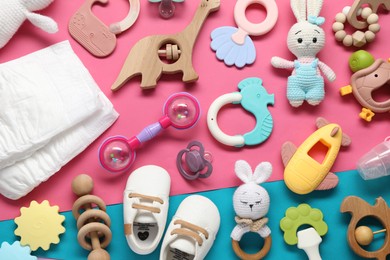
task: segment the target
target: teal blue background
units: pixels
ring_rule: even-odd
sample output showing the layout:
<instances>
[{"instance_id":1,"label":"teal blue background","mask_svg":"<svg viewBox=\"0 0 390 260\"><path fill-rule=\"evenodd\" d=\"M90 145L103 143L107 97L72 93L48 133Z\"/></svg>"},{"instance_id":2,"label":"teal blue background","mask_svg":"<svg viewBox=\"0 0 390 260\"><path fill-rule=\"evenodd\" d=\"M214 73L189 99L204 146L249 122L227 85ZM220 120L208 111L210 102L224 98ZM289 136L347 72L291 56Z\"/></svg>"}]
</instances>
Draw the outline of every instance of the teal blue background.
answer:
<instances>
[{"instance_id":1,"label":"teal blue background","mask_svg":"<svg viewBox=\"0 0 390 260\"><path fill-rule=\"evenodd\" d=\"M307 195L296 195L287 189L283 181L267 183L263 185L269 192L271 200L271 205L268 217L273 239L271 250L265 259L307 259L305 253L296 247L285 244L283 240L283 234L279 227L279 222L284 216L285 210L289 207L298 205L302 203L307 203L323 212L325 221L328 225L329 229L320 246L320 252L323 259L360 259L350 249L347 243L346 236L347 227L350 219L350 214L341 214L339 210L342 201L346 196L355 195L365 199L368 203L373 204L376 198L382 196L389 204L390 200L390 177L369 181L363 181L356 171L347 171L336 174L340 177L340 183L335 189L328 191L316 191ZM231 247L230 233L235 225L232 203L232 194L236 188L228 188L219 190L197 193L211 199L218 206L221 216L221 226L216 240L206 259L237 259ZM60 236L60 244L52 245L47 252L40 250L33 252L33 255L43 257L74 260L81 259L86 259L89 252L83 249L78 245L76 237L77 233L75 220L70 212L64 212L66 232ZM128 247L123 231L122 204L108 206L108 212L112 220L113 240L107 249L114 260L131 259L159 259L160 246L152 254L145 256L136 255ZM11 242L20 239L12 234L16 227L13 220L0 222L0 242L5 241ZM257 252L263 243L261 238L255 234L246 234L241 242L242 248L248 252ZM171 196L168 221L170 221L179 204L187 195ZM377 235L374 246L378 247L383 241L383 235Z\"/></svg>"}]
</instances>

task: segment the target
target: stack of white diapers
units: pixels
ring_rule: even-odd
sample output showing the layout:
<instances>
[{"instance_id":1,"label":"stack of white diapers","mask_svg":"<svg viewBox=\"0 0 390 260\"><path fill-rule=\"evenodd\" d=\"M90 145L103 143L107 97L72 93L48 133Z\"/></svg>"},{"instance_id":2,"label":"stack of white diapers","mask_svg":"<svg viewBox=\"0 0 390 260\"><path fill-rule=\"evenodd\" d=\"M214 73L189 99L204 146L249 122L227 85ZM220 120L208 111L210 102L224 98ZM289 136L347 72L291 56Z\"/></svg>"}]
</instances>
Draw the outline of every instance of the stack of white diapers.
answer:
<instances>
[{"instance_id":1,"label":"stack of white diapers","mask_svg":"<svg viewBox=\"0 0 390 260\"><path fill-rule=\"evenodd\" d=\"M56 172L64 165L81 152L110 126L114 123L118 116L112 105L99 88L87 70L72 50L67 40L23 57L0 65L0 193L9 199L17 199L25 195Z\"/></svg>"}]
</instances>

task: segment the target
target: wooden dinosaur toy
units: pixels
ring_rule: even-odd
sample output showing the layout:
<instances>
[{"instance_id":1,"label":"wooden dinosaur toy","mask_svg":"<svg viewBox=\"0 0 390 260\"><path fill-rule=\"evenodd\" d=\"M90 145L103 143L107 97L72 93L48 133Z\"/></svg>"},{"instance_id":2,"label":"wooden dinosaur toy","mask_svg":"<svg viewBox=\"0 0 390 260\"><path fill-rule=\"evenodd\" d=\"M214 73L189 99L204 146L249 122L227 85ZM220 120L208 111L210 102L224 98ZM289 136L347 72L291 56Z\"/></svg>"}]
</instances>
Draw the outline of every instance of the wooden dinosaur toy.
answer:
<instances>
[{"instance_id":1,"label":"wooden dinosaur toy","mask_svg":"<svg viewBox=\"0 0 390 260\"><path fill-rule=\"evenodd\" d=\"M317 130L304 141L298 148L292 143L288 141L283 144L281 153L283 163L285 167L284 174L284 180L288 188L292 191L298 194L307 194L315 190L328 190L334 188L338 183L338 177L333 173L330 170L334 163L339 151L340 146L349 146L351 142L350 137L344 133L339 125L333 123L329 123L326 119L319 117L316 121ZM309 153L311 150L317 143L321 143L328 148L325 157L321 163L311 157Z\"/></svg>"},{"instance_id":2,"label":"wooden dinosaur toy","mask_svg":"<svg viewBox=\"0 0 390 260\"><path fill-rule=\"evenodd\" d=\"M182 72L183 74L182 81L186 83L193 82L198 79L198 75L195 71L192 64L192 50L199 32L205 20L210 13L218 10L220 6L220 0L202 0L191 23L181 32L171 35L154 35L145 37L136 43L127 57L119 75L110 90L115 91L119 89L131 78L138 75L142 75L141 88L154 88L163 73L172 74ZM171 63L164 63L159 57L164 55L167 59L171 58ZM166 51L159 50L166 47Z\"/></svg>"}]
</instances>

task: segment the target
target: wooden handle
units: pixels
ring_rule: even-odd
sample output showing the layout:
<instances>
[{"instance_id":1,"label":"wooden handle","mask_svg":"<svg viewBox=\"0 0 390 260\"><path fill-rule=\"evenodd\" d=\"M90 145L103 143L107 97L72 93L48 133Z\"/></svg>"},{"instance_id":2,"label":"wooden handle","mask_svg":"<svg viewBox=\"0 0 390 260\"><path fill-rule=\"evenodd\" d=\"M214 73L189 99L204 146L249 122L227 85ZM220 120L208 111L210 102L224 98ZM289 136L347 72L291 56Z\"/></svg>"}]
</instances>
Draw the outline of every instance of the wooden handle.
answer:
<instances>
[{"instance_id":1,"label":"wooden handle","mask_svg":"<svg viewBox=\"0 0 390 260\"><path fill-rule=\"evenodd\" d=\"M254 254L248 254L246 253L240 248L239 241L232 239L232 246L235 253L240 259L249 260L258 260L263 258L267 255L270 250L272 242L271 235L269 235L269 236L265 238L263 248L258 252Z\"/></svg>"}]
</instances>

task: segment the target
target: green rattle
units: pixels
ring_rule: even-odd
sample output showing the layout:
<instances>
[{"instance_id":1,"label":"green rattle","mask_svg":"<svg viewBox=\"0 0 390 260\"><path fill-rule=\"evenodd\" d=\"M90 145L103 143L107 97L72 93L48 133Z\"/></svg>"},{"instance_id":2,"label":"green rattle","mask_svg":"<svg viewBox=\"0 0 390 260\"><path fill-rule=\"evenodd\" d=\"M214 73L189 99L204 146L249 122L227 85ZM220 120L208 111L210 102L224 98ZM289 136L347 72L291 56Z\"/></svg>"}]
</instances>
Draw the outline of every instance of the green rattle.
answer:
<instances>
[{"instance_id":1,"label":"green rattle","mask_svg":"<svg viewBox=\"0 0 390 260\"><path fill-rule=\"evenodd\" d=\"M356 72L363 69L367 68L372 65L375 61L374 57L368 52L363 50L358 50L351 55L349 59L349 66L352 72Z\"/></svg>"}]
</instances>

